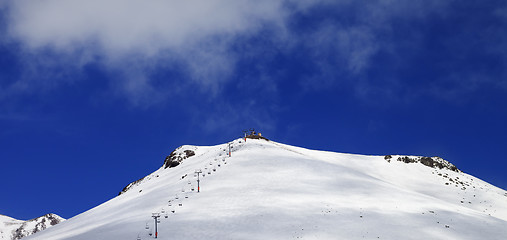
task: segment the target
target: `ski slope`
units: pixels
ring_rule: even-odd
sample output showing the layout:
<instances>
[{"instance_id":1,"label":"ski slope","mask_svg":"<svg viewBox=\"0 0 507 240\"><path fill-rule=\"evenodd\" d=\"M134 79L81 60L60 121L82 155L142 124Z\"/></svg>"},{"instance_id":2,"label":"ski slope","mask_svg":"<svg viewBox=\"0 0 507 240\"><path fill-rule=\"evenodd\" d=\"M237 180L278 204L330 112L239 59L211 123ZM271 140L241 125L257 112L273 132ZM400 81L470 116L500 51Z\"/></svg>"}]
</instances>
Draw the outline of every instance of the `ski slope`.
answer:
<instances>
[{"instance_id":1,"label":"ski slope","mask_svg":"<svg viewBox=\"0 0 507 240\"><path fill-rule=\"evenodd\" d=\"M191 150L196 154L187 158L174 168L161 168L130 186L127 191L103 204L25 239L74 239L78 240L101 239L154 239L154 220L151 213L160 213L161 217L158 226L158 239L495 239L505 239L507 235L507 192L470 175L445 169L427 167L419 163L405 163L397 160L395 155L389 162L382 156L367 156L311 150L263 140L237 139L231 142L232 156L228 157L228 143L215 146L181 146L176 152ZM197 178L194 174L196 169L201 169L204 176L200 176L200 192L197 193Z\"/></svg>"}]
</instances>

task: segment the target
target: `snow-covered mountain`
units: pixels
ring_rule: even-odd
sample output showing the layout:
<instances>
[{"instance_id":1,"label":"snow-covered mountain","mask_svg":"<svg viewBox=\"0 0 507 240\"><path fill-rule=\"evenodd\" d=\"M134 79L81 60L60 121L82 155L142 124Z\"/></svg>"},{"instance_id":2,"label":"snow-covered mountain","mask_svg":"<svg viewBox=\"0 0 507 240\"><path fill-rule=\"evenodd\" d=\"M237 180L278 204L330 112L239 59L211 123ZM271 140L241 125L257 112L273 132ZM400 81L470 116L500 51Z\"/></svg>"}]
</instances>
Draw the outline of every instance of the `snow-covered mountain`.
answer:
<instances>
[{"instance_id":1,"label":"snow-covered mountain","mask_svg":"<svg viewBox=\"0 0 507 240\"><path fill-rule=\"evenodd\" d=\"M40 217L25 221L16 219L0 214L0 240L17 240L35 233L39 232L66 220L55 214L50 213Z\"/></svg>"},{"instance_id":2,"label":"snow-covered mountain","mask_svg":"<svg viewBox=\"0 0 507 240\"><path fill-rule=\"evenodd\" d=\"M230 142L232 157L228 156L230 143L213 146L183 146L175 150L165 161L162 167L146 177L128 185L117 197L51 228L28 237L25 239L83 239L153 239L155 234L152 213L159 213L158 239L447 239L505 239L507 235L507 192L461 171L450 163L442 159L411 156L365 156L304 149L261 139L238 139ZM200 192L197 192L197 176L193 173L200 168Z\"/></svg>"}]
</instances>

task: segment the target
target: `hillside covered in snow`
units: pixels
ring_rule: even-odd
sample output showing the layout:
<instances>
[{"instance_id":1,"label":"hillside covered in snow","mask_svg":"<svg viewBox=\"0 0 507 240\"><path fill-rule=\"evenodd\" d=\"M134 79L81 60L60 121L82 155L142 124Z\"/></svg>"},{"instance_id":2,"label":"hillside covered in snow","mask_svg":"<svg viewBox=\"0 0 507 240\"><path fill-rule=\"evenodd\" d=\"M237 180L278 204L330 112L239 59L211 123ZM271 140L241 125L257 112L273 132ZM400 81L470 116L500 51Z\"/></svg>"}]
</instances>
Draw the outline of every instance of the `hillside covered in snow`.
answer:
<instances>
[{"instance_id":1,"label":"hillside covered in snow","mask_svg":"<svg viewBox=\"0 0 507 240\"><path fill-rule=\"evenodd\" d=\"M49 227L53 226L65 220L59 216L55 214L47 214L43 216L29 220L25 221L16 219L0 214L0 240L16 240L44 230Z\"/></svg>"},{"instance_id":2,"label":"hillside covered in snow","mask_svg":"<svg viewBox=\"0 0 507 240\"><path fill-rule=\"evenodd\" d=\"M366 156L304 149L261 139L237 139L229 143L213 146L181 146L168 156L161 168L151 174L128 185L113 199L44 231L25 238L29 240L40 239L74 239L78 240L101 239L151 239L155 237L155 221L152 217L153 212L159 214L158 239L444 239L504 239L507 234L507 192L461 171L455 166L441 158L391 155L385 156ZM198 193L196 170L200 170L200 188Z\"/></svg>"}]
</instances>

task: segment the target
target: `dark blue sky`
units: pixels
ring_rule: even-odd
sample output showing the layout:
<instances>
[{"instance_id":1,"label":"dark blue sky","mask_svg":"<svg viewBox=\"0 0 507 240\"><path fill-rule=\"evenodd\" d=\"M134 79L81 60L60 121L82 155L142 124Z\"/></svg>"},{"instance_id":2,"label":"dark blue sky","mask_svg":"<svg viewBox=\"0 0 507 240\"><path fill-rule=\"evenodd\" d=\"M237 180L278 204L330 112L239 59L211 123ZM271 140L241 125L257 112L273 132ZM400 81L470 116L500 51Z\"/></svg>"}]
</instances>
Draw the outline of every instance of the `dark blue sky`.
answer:
<instances>
[{"instance_id":1,"label":"dark blue sky","mask_svg":"<svg viewBox=\"0 0 507 240\"><path fill-rule=\"evenodd\" d=\"M503 1L399 1L274 1L208 1L204 6L191 2L179 3L155 2L151 6L128 0L119 6L117 0L72 2L44 0L40 4L0 1L0 180L1 184L0 213L20 219L29 219L51 212L70 218L112 198L126 185L158 169L173 149L183 144L215 145L240 137L243 129L256 128L272 140L305 148L374 155L401 154L439 156L453 163L461 170L507 190L507 27L507 3Z\"/></svg>"}]
</instances>

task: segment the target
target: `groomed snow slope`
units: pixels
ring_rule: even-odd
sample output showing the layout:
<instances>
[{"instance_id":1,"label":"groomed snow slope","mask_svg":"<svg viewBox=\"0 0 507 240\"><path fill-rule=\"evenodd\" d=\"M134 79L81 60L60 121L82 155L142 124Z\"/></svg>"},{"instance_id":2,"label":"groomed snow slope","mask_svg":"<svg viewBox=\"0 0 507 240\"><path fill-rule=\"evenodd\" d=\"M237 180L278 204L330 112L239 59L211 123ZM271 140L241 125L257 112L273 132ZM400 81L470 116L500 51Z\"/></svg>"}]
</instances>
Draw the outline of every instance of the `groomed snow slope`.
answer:
<instances>
[{"instance_id":1,"label":"groomed snow slope","mask_svg":"<svg viewBox=\"0 0 507 240\"><path fill-rule=\"evenodd\" d=\"M226 157L228 144L209 147L183 146L175 151L193 150L196 155L186 159L176 168L159 169L131 187L128 191L107 202L51 228L24 239L83 239L153 239L149 234L154 232L154 221L151 216L155 212L161 213L158 229L158 239L447 239L504 239L507 235L507 195L505 191L464 173L427 167L419 163L405 163L394 160L388 162L381 156L366 156L310 150L262 140L238 139L232 142L232 157ZM201 178L201 192L197 193L196 178L193 173L200 168L206 176Z\"/></svg>"}]
</instances>

